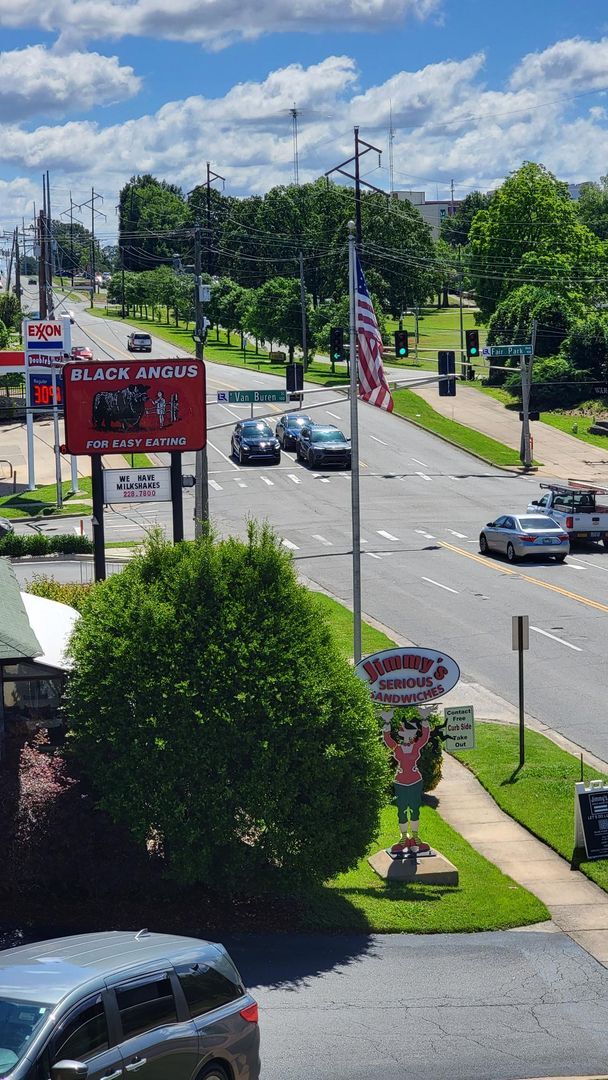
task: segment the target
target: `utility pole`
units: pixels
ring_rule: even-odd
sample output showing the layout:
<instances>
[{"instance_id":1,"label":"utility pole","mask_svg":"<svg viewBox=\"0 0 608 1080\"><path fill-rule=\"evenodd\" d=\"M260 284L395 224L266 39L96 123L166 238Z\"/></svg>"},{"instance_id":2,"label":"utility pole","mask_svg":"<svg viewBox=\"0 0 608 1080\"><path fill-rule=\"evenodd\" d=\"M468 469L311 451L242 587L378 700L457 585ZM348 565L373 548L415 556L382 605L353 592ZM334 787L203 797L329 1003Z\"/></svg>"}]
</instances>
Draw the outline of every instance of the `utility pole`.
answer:
<instances>
[{"instance_id":1,"label":"utility pole","mask_svg":"<svg viewBox=\"0 0 608 1080\"><path fill-rule=\"evenodd\" d=\"M46 241L46 281L47 303L47 317L54 320L53 270L54 266L53 251L52 226L50 195L50 183L49 172L47 169L45 182L43 179L43 186L45 194Z\"/></svg>"},{"instance_id":2,"label":"utility pole","mask_svg":"<svg viewBox=\"0 0 608 1080\"><path fill-rule=\"evenodd\" d=\"M46 258L46 231L44 210L40 210L38 220L38 231L39 271L38 275L39 285L39 311L41 319L47 319L47 297L46 274L47 265Z\"/></svg>"},{"instance_id":3,"label":"utility pole","mask_svg":"<svg viewBox=\"0 0 608 1080\"><path fill-rule=\"evenodd\" d=\"M91 279L90 306L92 309L94 305L95 285L95 215L101 216L107 221L107 215L95 208L95 202L99 199L103 204L103 196L96 192L92 186L91 193L91 199L78 205L79 211L84 207L91 209L91 248L90 267Z\"/></svg>"},{"instance_id":4,"label":"utility pole","mask_svg":"<svg viewBox=\"0 0 608 1080\"><path fill-rule=\"evenodd\" d=\"M462 258L462 249L459 244L459 317L460 343L461 375L466 379L473 373L472 369L465 368L464 337L463 316L463 281Z\"/></svg>"},{"instance_id":5,"label":"utility pole","mask_svg":"<svg viewBox=\"0 0 608 1080\"><path fill-rule=\"evenodd\" d=\"M359 126L354 126L354 132L355 152L353 156L323 174L329 180L331 174L337 172L355 182L355 235L358 252L360 252L362 241L361 206L361 185L387 197L387 193L369 182L361 180L359 162L368 152L373 151L378 154L378 163L380 164L382 151L377 147L362 140L359 135ZM354 174L347 171L345 167L354 164Z\"/></svg>"},{"instance_id":6,"label":"utility pole","mask_svg":"<svg viewBox=\"0 0 608 1080\"><path fill-rule=\"evenodd\" d=\"M70 271L71 285L74 286L74 247L73 224L73 212L74 208L78 209L78 205L73 200L71 190L69 194L70 202L70 207L61 213L62 218L68 214L69 214L70 231Z\"/></svg>"},{"instance_id":7,"label":"utility pole","mask_svg":"<svg viewBox=\"0 0 608 1080\"><path fill-rule=\"evenodd\" d=\"M299 187L299 163L298 140L298 121L299 111L296 106L296 103L294 102L293 108L289 110L292 118L292 132L293 152L294 174L294 185Z\"/></svg>"},{"instance_id":8,"label":"utility pole","mask_svg":"<svg viewBox=\"0 0 608 1080\"><path fill-rule=\"evenodd\" d=\"M302 345L304 370L307 369L308 356L307 345L307 327L306 304L306 294L304 272L304 263L303 252L300 251L299 256L300 278L301 317L302 323Z\"/></svg>"},{"instance_id":9,"label":"utility pole","mask_svg":"<svg viewBox=\"0 0 608 1080\"><path fill-rule=\"evenodd\" d=\"M531 376L537 332L537 320L534 319L532 325L532 333L531 337L532 353L530 357L520 356L520 363L522 408L522 424L520 456L524 469L532 466L533 459L530 432L530 423L529 416L531 381Z\"/></svg>"},{"instance_id":10,"label":"utility pole","mask_svg":"<svg viewBox=\"0 0 608 1080\"><path fill-rule=\"evenodd\" d=\"M21 282L20 261L19 234L18 227L16 227L15 232L15 293L20 303L22 292Z\"/></svg>"}]
</instances>

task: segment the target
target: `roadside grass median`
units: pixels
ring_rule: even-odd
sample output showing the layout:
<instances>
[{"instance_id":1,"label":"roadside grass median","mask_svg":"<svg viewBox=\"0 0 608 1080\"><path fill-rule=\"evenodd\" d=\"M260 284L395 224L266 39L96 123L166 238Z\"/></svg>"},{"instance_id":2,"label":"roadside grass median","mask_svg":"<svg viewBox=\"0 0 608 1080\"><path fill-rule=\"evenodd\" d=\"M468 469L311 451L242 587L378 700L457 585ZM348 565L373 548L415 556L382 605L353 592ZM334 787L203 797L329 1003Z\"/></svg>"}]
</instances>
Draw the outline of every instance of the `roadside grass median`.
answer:
<instances>
[{"instance_id":1,"label":"roadside grass median","mask_svg":"<svg viewBox=\"0 0 608 1080\"><path fill-rule=\"evenodd\" d=\"M576 413L565 413L552 411L540 412L540 420L545 423L583 442L603 450L608 450L608 437L592 434L588 431L597 421L600 417L591 415L576 415Z\"/></svg>"},{"instance_id":2,"label":"roadside grass median","mask_svg":"<svg viewBox=\"0 0 608 1080\"><path fill-rule=\"evenodd\" d=\"M467 452L471 453L492 465L505 467L512 466L520 466L521 462L517 451L475 430L448 418L437 412L422 398L413 391L405 389L399 389L393 392L394 412L426 430L441 437L447 441Z\"/></svg>"},{"instance_id":3,"label":"roadside grass median","mask_svg":"<svg viewBox=\"0 0 608 1080\"><path fill-rule=\"evenodd\" d=\"M353 612L338 601L322 593L313 592L312 596L320 612L330 621L336 645L341 654L347 658L351 658L353 654ZM362 647L363 655L387 649L396 644L393 640L381 631L363 621L362 626Z\"/></svg>"},{"instance_id":4,"label":"roadside grass median","mask_svg":"<svg viewBox=\"0 0 608 1080\"><path fill-rule=\"evenodd\" d=\"M78 483L79 491L76 495L70 493L71 483L67 481L62 482L62 491L64 504L61 510L57 506L57 488L55 484L39 486L33 491L28 490L0 497L0 516L12 519L26 519L43 518L50 515L76 515L91 516L91 504L83 504L78 502L79 497L92 498L91 481L90 477L79 477Z\"/></svg>"},{"instance_id":5,"label":"roadside grass median","mask_svg":"<svg viewBox=\"0 0 608 1080\"><path fill-rule=\"evenodd\" d=\"M500 807L515 820L544 842L608 893L608 861L587 861L584 850L574 850L574 786L581 778L580 759L564 750L543 735L527 729L525 735L525 765L518 771L519 751L519 731L517 726L492 723L477 723L476 728L476 749L455 755L476 777ZM588 765L583 765L584 781L607 778Z\"/></svg>"}]
</instances>

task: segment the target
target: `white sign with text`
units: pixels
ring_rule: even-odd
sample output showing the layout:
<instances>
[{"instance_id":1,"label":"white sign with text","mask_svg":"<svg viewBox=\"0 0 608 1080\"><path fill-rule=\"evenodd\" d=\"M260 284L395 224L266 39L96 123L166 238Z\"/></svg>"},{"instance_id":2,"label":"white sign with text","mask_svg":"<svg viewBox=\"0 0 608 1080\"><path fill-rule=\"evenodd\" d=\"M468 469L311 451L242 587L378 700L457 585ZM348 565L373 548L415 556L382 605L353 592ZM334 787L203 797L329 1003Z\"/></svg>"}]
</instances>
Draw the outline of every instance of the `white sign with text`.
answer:
<instances>
[{"instance_id":1,"label":"white sign with text","mask_svg":"<svg viewBox=\"0 0 608 1080\"><path fill-rule=\"evenodd\" d=\"M464 706L460 707L446 707L444 711L445 727L445 741L444 746L447 751L455 751L475 749L475 741L474 710L472 706Z\"/></svg>"},{"instance_id":2,"label":"white sign with text","mask_svg":"<svg viewBox=\"0 0 608 1080\"><path fill-rule=\"evenodd\" d=\"M154 502L170 502L171 496L170 467L147 469L105 469L103 474L104 480L104 503L118 503L139 501Z\"/></svg>"}]
</instances>

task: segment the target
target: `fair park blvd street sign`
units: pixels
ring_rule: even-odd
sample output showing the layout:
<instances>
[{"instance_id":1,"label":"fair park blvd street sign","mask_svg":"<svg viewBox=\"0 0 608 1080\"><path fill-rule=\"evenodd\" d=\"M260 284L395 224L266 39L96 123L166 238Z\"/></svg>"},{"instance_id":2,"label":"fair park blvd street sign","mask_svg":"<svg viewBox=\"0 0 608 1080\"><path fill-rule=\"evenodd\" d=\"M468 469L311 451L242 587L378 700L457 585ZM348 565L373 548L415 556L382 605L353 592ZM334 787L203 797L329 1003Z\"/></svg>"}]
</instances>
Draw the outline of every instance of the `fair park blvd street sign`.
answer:
<instances>
[{"instance_id":1,"label":"fair park blvd street sign","mask_svg":"<svg viewBox=\"0 0 608 1080\"><path fill-rule=\"evenodd\" d=\"M246 404L285 403L287 400L287 394L286 390L280 390L273 389L269 390L238 390L234 391L222 390L217 392L217 399L218 403L238 404Z\"/></svg>"},{"instance_id":2,"label":"fair park blvd street sign","mask_svg":"<svg viewBox=\"0 0 608 1080\"><path fill-rule=\"evenodd\" d=\"M532 356L532 344L515 344L501 346L485 347L482 351L482 355L492 358L507 358L517 356Z\"/></svg>"}]
</instances>

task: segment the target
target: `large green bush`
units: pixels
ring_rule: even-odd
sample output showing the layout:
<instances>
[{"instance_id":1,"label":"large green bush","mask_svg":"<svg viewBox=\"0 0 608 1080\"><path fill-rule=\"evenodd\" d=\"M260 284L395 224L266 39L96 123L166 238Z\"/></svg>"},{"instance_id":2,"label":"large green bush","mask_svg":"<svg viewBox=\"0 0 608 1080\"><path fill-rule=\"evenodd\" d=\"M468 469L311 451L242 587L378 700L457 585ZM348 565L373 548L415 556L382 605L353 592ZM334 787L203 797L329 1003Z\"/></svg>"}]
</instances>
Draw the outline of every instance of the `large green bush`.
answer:
<instances>
[{"instance_id":1,"label":"large green bush","mask_svg":"<svg viewBox=\"0 0 608 1080\"><path fill-rule=\"evenodd\" d=\"M72 640L74 668L68 684L66 708L72 744L98 795L101 805L116 821L126 823L142 847L152 836L163 848L168 870L182 882L204 882L218 888L246 891L254 884L298 885L323 880L355 864L374 838L385 789L387 765L369 695L347 662L338 655L329 627L308 592L297 583L291 560L268 529L250 524L248 541L205 539L172 547L153 536L144 552L90 595Z\"/></svg>"},{"instance_id":2,"label":"large green bush","mask_svg":"<svg viewBox=\"0 0 608 1080\"><path fill-rule=\"evenodd\" d=\"M591 377L589 372L576 370L564 356L558 356L533 361L530 402L531 409L544 409L567 408L587 398L590 392L589 381ZM519 370L508 374L504 384L505 388L514 394L521 394L521 376Z\"/></svg>"},{"instance_id":3,"label":"large green bush","mask_svg":"<svg viewBox=\"0 0 608 1080\"><path fill-rule=\"evenodd\" d=\"M20 557L29 555L33 556L62 553L67 554L92 553L93 547L91 540L83 535L60 534L51 536L44 533L23 534L15 533L8 533L0 539L0 556Z\"/></svg>"}]
</instances>

